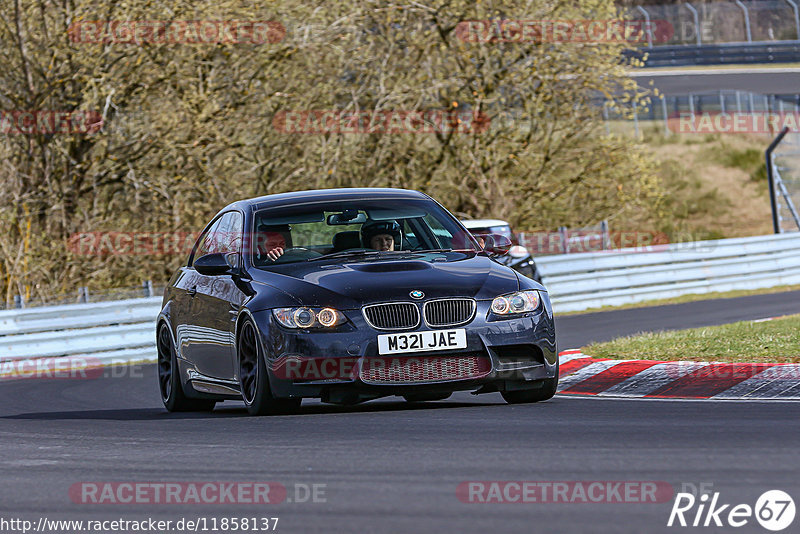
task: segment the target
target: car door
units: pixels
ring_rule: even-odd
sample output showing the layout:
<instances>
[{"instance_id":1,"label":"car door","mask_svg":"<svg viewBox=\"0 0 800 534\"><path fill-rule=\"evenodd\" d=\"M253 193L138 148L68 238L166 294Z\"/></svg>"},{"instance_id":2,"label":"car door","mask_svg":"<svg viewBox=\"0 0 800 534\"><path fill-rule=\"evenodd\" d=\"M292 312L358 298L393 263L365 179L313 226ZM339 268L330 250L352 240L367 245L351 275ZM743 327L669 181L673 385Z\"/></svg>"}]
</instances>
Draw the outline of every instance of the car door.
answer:
<instances>
[{"instance_id":1,"label":"car door","mask_svg":"<svg viewBox=\"0 0 800 534\"><path fill-rule=\"evenodd\" d=\"M213 240L222 218L215 218L207 227L197 240L189 257L187 264L180 269L170 289L172 302L171 311L171 319L175 329L175 338L179 356L190 361L198 332L197 319L195 315L196 310L194 305L196 296L199 276L192 264L194 258L207 254L209 250L213 250L214 246Z\"/></svg>"},{"instance_id":2,"label":"car door","mask_svg":"<svg viewBox=\"0 0 800 534\"><path fill-rule=\"evenodd\" d=\"M209 377L232 380L234 376L234 330L239 308L245 296L239 289L230 274L210 276L201 274L194 271L195 284L191 307L191 321L194 326L189 347L189 358L194 364L198 372ZM222 215L212 232L209 248L197 251L205 254L212 253L236 253L240 265L243 224L243 215L237 211L231 211ZM196 252L193 261L203 255Z\"/></svg>"}]
</instances>

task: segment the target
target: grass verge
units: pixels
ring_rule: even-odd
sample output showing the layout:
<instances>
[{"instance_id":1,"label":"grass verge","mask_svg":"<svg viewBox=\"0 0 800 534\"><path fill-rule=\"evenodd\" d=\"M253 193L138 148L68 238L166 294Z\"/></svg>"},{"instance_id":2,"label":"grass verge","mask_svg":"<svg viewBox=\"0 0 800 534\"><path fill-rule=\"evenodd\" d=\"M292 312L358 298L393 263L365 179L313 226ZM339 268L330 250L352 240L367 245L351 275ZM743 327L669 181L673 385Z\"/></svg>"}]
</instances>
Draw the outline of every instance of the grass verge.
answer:
<instances>
[{"instance_id":1,"label":"grass verge","mask_svg":"<svg viewBox=\"0 0 800 534\"><path fill-rule=\"evenodd\" d=\"M739 362L800 363L800 315L793 315L771 320L758 322L744 321L725 325L676 331L643 334L618 338L608 342L591 344L583 348L584 354L596 357L618 359L715 361L722 362Z\"/></svg>"}]
</instances>

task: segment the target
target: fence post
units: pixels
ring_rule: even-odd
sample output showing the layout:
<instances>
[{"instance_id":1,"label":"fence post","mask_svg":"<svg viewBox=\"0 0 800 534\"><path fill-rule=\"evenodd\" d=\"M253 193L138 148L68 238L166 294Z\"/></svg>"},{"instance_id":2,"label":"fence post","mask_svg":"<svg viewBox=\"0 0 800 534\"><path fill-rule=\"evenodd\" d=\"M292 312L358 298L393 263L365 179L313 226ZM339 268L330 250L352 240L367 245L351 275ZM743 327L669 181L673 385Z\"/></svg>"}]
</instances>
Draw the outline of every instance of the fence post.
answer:
<instances>
[{"instance_id":1,"label":"fence post","mask_svg":"<svg viewBox=\"0 0 800 534\"><path fill-rule=\"evenodd\" d=\"M786 0L786 2L790 4L793 10L797 35L797 39L800 40L800 13L797 3L792 0Z\"/></svg>"},{"instance_id":2,"label":"fence post","mask_svg":"<svg viewBox=\"0 0 800 534\"><path fill-rule=\"evenodd\" d=\"M650 22L650 17L648 12L641 6L636 6L637 9L644 15L646 23L646 28L648 47L653 49L652 34L652 28Z\"/></svg>"},{"instance_id":3,"label":"fence post","mask_svg":"<svg viewBox=\"0 0 800 534\"><path fill-rule=\"evenodd\" d=\"M25 302L24 304L24 300L22 296L18 294L14 296L14 307L18 309L20 309L24 308Z\"/></svg>"},{"instance_id":4,"label":"fence post","mask_svg":"<svg viewBox=\"0 0 800 534\"><path fill-rule=\"evenodd\" d=\"M153 287L152 280L147 280L143 282L143 292L145 297L152 297L153 295Z\"/></svg>"},{"instance_id":5,"label":"fence post","mask_svg":"<svg viewBox=\"0 0 800 534\"><path fill-rule=\"evenodd\" d=\"M78 301L81 303L88 303L89 301L89 295L88 288L84 286L82 286L78 288L79 297Z\"/></svg>"},{"instance_id":6,"label":"fence post","mask_svg":"<svg viewBox=\"0 0 800 534\"><path fill-rule=\"evenodd\" d=\"M669 135L670 133L668 121L668 108L666 100L666 97L662 94L661 98L663 114L665 130L665 135Z\"/></svg>"},{"instance_id":7,"label":"fence post","mask_svg":"<svg viewBox=\"0 0 800 534\"><path fill-rule=\"evenodd\" d=\"M608 221L604 219L601 223L601 231L602 237L601 242L602 242L601 246L601 250L608 250L610 247L610 239Z\"/></svg>"},{"instance_id":8,"label":"fence post","mask_svg":"<svg viewBox=\"0 0 800 534\"><path fill-rule=\"evenodd\" d=\"M726 111L725 104L725 98L721 90L720 89L719 94L720 111L723 115Z\"/></svg>"},{"instance_id":9,"label":"fence post","mask_svg":"<svg viewBox=\"0 0 800 534\"><path fill-rule=\"evenodd\" d=\"M775 139L771 143L765 152L769 191L772 210L773 227L775 235L781 233L781 230L778 217L777 196L774 181L775 176L774 175L772 153L777 146L788 132L790 128L784 127Z\"/></svg>"},{"instance_id":10,"label":"fence post","mask_svg":"<svg viewBox=\"0 0 800 534\"><path fill-rule=\"evenodd\" d=\"M696 38L696 44L701 46L702 42L700 28L698 12L691 4L687 2L688 3L683 4L692 12L695 28Z\"/></svg>"},{"instance_id":11,"label":"fence post","mask_svg":"<svg viewBox=\"0 0 800 534\"><path fill-rule=\"evenodd\" d=\"M751 27L750 25L749 12L746 6L739 0L735 0L735 3L743 10L745 19L745 25L747 41L752 43Z\"/></svg>"}]
</instances>

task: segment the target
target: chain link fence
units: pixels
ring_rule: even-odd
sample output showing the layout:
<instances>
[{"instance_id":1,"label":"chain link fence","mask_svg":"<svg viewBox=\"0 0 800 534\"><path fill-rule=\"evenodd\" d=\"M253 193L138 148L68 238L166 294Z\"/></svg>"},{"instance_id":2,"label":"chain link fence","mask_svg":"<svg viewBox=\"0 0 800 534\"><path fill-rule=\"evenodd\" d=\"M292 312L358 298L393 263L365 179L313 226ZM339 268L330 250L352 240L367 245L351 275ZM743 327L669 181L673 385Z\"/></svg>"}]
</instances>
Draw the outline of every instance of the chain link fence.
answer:
<instances>
[{"instance_id":1,"label":"chain link fence","mask_svg":"<svg viewBox=\"0 0 800 534\"><path fill-rule=\"evenodd\" d=\"M720 90L711 92L664 96L652 98L648 104L628 105L621 108L619 103L612 104L599 97L596 106L601 110L607 133L614 131L614 125L621 125L622 131L617 133L628 133L640 138L643 123L650 124L658 124L665 135L696 133L682 130L687 125L697 124L699 118L705 116L714 118L720 114L762 117L774 115L780 118L792 113L800 122L800 94L772 94L768 95L744 91L726 90ZM774 137L780 131L779 127L774 129L769 128L751 133L762 133L770 138ZM783 141L787 144L798 145L798 135L790 135ZM721 131L708 131L699 133L732 133Z\"/></svg>"},{"instance_id":2,"label":"chain link fence","mask_svg":"<svg viewBox=\"0 0 800 534\"><path fill-rule=\"evenodd\" d=\"M656 26L656 21L664 21L672 27L670 32L661 32L647 40L647 46L672 45L695 45L746 42L760 42L800 40L800 10L795 0L752 0L748 1L734 0L725 2L685 2L667 5L647 5L630 8L626 14L631 19L649 22Z\"/></svg>"},{"instance_id":3,"label":"chain link fence","mask_svg":"<svg viewBox=\"0 0 800 534\"><path fill-rule=\"evenodd\" d=\"M771 155L772 172L775 191L775 204L777 229L779 233L800 231L800 133L788 133L781 141Z\"/></svg>"}]
</instances>

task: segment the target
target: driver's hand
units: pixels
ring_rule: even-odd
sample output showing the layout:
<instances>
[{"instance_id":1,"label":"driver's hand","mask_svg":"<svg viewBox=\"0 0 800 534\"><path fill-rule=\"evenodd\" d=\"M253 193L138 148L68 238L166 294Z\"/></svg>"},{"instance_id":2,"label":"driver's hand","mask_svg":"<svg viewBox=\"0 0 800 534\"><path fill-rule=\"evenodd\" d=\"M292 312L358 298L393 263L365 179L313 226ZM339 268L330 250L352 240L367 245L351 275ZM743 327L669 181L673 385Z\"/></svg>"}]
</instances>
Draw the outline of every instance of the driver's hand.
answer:
<instances>
[{"instance_id":1,"label":"driver's hand","mask_svg":"<svg viewBox=\"0 0 800 534\"><path fill-rule=\"evenodd\" d=\"M274 261L284 254L284 249L280 247L276 247L268 252L267 253L266 255L269 260Z\"/></svg>"}]
</instances>

